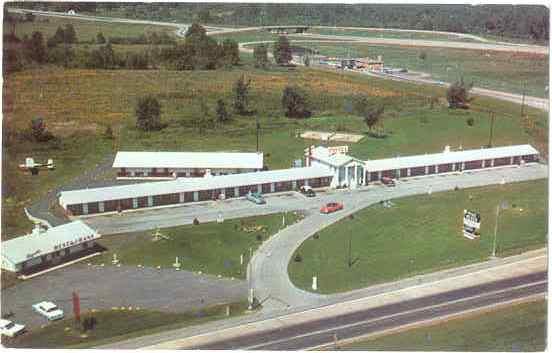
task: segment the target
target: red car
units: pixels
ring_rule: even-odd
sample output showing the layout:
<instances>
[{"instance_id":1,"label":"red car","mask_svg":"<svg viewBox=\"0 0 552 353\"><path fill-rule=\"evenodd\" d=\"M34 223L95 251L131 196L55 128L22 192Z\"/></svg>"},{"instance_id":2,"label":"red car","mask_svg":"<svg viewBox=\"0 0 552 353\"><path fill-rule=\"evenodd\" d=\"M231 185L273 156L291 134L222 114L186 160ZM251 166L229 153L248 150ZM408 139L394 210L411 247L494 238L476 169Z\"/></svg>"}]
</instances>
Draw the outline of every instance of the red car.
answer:
<instances>
[{"instance_id":1,"label":"red car","mask_svg":"<svg viewBox=\"0 0 552 353\"><path fill-rule=\"evenodd\" d=\"M343 204L341 203L335 202L331 202L321 207L320 212L324 214L327 214L335 212L343 209Z\"/></svg>"},{"instance_id":2,"label":"red car","mask_svg":"<svg viewBox=\"0 0 552 353\"><path fill-rule=\"evenodd\" d=\"M382 177L381 182L385 185L389 187L394 187L396 184L394 179L389 177Z\"/></svg>"}]
</instances>

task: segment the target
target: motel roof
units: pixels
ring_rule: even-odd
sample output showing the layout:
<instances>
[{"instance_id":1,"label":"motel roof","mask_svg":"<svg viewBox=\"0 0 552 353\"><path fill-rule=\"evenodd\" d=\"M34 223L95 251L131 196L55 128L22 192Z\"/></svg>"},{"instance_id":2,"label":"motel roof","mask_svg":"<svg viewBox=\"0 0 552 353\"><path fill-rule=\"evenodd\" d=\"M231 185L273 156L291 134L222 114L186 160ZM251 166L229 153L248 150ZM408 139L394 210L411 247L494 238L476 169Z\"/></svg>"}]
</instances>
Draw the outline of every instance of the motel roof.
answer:
<instances>
[{"instance_id":1,"label":"motel roof","mask_svg":"<svg viewBox=\"0 0 552 353\"><path fill-rule=\"evenodd\" d=\"M367 172L393 170L407 168L464 162L510 157L539 154L536 149L529 145L514 145L509 146L456 151L443 152L439 153L420 155L408 156L391 158L374 160L369 160L365 162L365 168Z\"/></svg>"},{"instance_id":2,"label":"motel roof","mask_svg":"<svg viewBox=\"0 0 552 353\"><path fill-rule=\"evenodd\" d=\"M346 154L340 153L331 154L329 149L323 146L318 146L314 148L310 152L312 158L323 162L327 164L335 167L339 167L352 161L357 161L362 163L363 162L353 157Z\"/></svg>"},{"instance_id":3,"label":"motel roof","mask_svg":"<svg viewBox=\"0 0 552 353\"><path fill-rule=\"evenodd\" d=\"M36 232L1 242L2 257L15 264L37 257L52 253L77 244L86 241L100 238L100 235L82 221L78 220L55 227L50 228L44 231Z\"/></svg>"},{"instance_id":4,"label":"motel roof","mask_svg":"<svg viewBox=\"0 0 552 353\"><path fill-rule=\"evenodd\" d=\"M213 177L189 178L180 178L169 181L140 183L136 184L68 191L64 191L60 193L59 201L62 206L85 203L141 197L206 190L210 190L287 181L327 177L331 177L333 174L325 168L319 167L304 167L300 168L296 168L225 175Z\"/></svg>"},{"instance_id":5,"label":"motel roof","mask_svg":"<svg viewBox=\"0 0 552 353\"><path fill-rule=\"evenodd\" d=\"M212 168L245 169L263 169L263 154L258 152L248 153L220 152L118 152L113 163L113 168L203 168L208 169Z\"/></svg>"}]
</instances>

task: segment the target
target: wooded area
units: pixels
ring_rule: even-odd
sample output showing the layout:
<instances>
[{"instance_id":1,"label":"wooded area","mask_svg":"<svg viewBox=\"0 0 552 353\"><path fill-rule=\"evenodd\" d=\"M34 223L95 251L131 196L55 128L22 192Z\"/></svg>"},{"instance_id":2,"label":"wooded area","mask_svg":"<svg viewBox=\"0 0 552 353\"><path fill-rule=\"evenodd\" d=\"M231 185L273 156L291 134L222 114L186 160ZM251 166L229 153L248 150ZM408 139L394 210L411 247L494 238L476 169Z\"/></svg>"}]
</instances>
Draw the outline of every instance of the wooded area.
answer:
<instances>
[{"instance_id":1,"label":"wooded area","mask_svg":"<svg viewBox=\"0 0 552 353\"><path fill-rule=\"evenodd\" d=\"M292 24L336 26L353 26L433 30L480 34L548 41L549 33L549 10L544 6L514 5L424 5L414 4L410 5L350 4L275 4L159 3L128 3L43 3L29 2L7 4L11 6L56 11L66 11L70 9L91 14L163 21L174 21L187 23L198 21L204 24L231 25L277 25Z\"/></svg>"}]
</instances>

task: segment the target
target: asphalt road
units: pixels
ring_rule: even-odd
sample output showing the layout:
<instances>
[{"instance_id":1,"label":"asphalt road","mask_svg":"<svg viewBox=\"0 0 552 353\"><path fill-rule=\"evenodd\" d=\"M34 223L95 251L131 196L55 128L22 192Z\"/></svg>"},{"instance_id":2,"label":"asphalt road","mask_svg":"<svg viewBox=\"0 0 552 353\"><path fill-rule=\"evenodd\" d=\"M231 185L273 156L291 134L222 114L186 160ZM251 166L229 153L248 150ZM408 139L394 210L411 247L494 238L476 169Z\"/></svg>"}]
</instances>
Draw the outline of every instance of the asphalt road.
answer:
<instances>
[{"instance_id":1,"label":"asphalt road","mask_svg":"<svg viewBox=\"0 0 552 353\"><path fill-rule=\"evenodd\" d=\"M348 339L413 323L494 305L512 300L545 293L547 288L547 272L539 272L532 274L470 287L374 308L284 327L255 334L245 334L239 337L187 348L216 350L229 349L282 350L302 350L316 347L339 340Z\"/></svg>"}]
</instances>

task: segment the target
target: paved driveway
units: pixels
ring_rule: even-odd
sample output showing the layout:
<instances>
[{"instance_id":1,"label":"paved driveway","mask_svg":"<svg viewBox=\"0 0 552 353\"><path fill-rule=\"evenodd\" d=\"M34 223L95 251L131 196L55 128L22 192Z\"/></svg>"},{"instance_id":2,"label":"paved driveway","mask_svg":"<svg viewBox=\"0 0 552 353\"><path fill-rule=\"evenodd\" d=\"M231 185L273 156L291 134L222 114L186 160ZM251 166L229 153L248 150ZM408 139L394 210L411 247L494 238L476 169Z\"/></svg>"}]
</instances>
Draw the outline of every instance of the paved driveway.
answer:
<instances>
[{"instance_id":1,"label":"paved driveway","mask_svg":"<svg viewBox=\"0 0 552 353\"><path fill-rule=\"evenodd\" d=\"M323 197L344 203L345 210L327 215L320 214L316 208L308 208L307 215L303 220L284 229L268 240L257 250L250 265L248 277L255 291L256 296L262 301L266 300L264 308L269 310L293 307L325 304L344 294L330 295L321 295L308 292L295 287L289 278L287 268L294 251L308 238L321 229L351 214L380 201L413 195L427 193L430 186L432 192L444 191L453 189L457 186L463 188L498 184L503 180L509 182L547 178L547 166L537 164L520 167L510 167L470 172L412 179L398 183L396 187L373 186L357 191L347 191Z\"/></svg>"},{"instance_id":2,"label":"paved driveway","mask_svg":"<svg viewBox=\"0 0 552 353\"><path fill-rule=\"evenodd\" d=\"M15 315L13 319L30 327L34 327L46 323L45 319L31 311L31 305L44 300L51 300L72 316L72 291L77 291L81 299L81 310L108 308L116 306L129 306L175 312L181 312L214 304L244 300L247 296L247 283L242 280L219 279L213 276L197 275L187 271L177 271L169 269L140 268L128 266L115 267L111 266L102 267L80 264L43 275L2 290L2 314L12 311Z\"/></svg>"}]
</instances>

